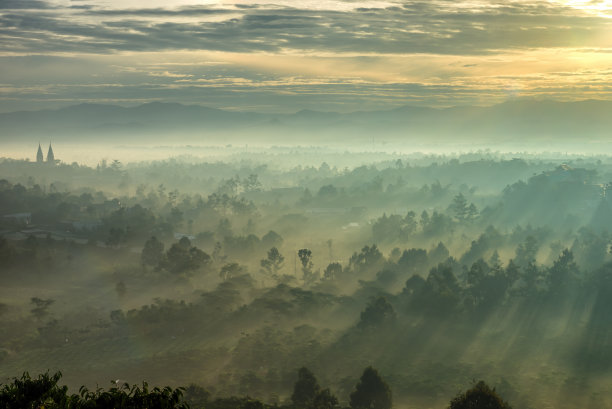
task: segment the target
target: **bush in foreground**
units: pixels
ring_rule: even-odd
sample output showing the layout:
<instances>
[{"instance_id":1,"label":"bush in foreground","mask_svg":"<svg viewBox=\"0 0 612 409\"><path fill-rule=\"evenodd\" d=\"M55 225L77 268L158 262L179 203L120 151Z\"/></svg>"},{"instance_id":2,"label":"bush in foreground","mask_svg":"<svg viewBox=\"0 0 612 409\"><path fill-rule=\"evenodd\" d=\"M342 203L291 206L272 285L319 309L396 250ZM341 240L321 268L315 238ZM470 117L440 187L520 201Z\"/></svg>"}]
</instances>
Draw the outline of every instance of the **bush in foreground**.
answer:
<instances>
[{"instance_id":1,"label":"bush in foreground","mask_svg":"<svg viewBox=\"0 0 612 409\"><path fill-rule=\"evenodd\" d=\"M84 409L111 408L120 409L124 408L137 409L189 409L188 405L182 401L182 388L174 389L169 387L149 389L147 383L143 382L142 387L125 384L113 387L106 391L101 389L90 391L84 387L80 387L80 393L69 395L67 386L58 386L57 382L61 377L61 372L52 375L48 373L42 374L33 379L28 373L24 373L20 378L14 378L12 383L4 385L0 388L0 408L7 409L36 409L40 408L51 409Z\"/></svg>"}]
</instances>

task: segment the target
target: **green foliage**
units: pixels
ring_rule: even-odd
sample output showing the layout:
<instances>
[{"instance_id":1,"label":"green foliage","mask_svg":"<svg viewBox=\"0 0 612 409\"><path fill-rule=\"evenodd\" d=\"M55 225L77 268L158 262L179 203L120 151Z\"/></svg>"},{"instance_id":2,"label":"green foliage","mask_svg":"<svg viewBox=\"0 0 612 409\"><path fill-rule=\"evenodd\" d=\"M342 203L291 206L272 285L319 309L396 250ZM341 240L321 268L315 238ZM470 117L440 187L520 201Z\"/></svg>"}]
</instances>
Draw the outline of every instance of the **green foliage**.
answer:
<instances>
[{"instance_id":1,"label":"green foliage","mask_svg":"<svg viewBox=\"0 0 612 409\"><path fill-rule=\"evenodd\" d=\"M364 371L355 389L350 395L350 407L353 409L390 409L392 405L392 394L389 387L379 374L377 370L369 365Z\"/></svg>"},{"instance_id":2,"label":"green foliage","mask_svg":"<svg viewBox=\"0 0 612 409\"><path fill-rule=\"evenodd\" d=\"M360 315L360 320L358 326L362 328L377 327L383 324L393 322L395 319L395 312L392 306L385 297L381 296L370 301L363 312Z\"/></svg>"},{"instance_id":3,"label":"green foliage","mask_svg":"<svg viewBox=\"0 0 612 409\"><path fill-rule=\"evenodd\" d=\"M556 292L561 291L563 287L568 287L578 272L578 268L574 260L573 254L569 249L564 249L557 259L549 269L549 283L551 291Z\"/></svg>"},{"instance_id":4,"label":"green foliage","mask_svg":"<svg viewBox=\"0 0 612 409\"><path fill-rule=\"evenodd\" d=\"M333 409L338 407L338 399L331 392L328 388L326 388L318 392L313 402L312 409Z\"/></svg>"},{"instance_id":5,"label":"green foliage","mask_svg":"<svg viewBox=\"0 0 612 409\"><path fill-rule=\"evenodd\" d=\"M463 194L459 192L454 198L452 203L450 207L454 213L458 220L465 220L468 215L468 206L467 201Z\"/></svg>"},{"instance_id":6,"label":"green foliage","mask_svg":"<svg viewBox=\"0 0 612 409\"><path fill-rule=\"evenodd\" d=\"M71 399L68 395L66 386L61 387L56 384L61 377L61 373L56 373L51 376L48 372L40 375L33 380L27 372L19 378L14 378L12 383L2 385L0 392L0 407L7 409L35 409L44 407L47 408L61 408L68 407Z\"/></svg>"},{"instance_id":7,"label":"green foliage","mask_svg":"<svg viewBox=\"0 0 612 409\"><path fill-rule=\"evenodd\" d=\"M235 262L233 263L228 263L222 266L219 274L221 278L225 281L235 277L237 277L245 273L246 269L242 266Z\"/></svg>"},{"instance_id":8,"label":"green foliage","mask_svg":"<svg viewBox=\"0 0 612 409\"><path fill-rule=\"evenodd\" d=\"M114 408L147 409L188 409L188 405L182 399L183 390L167 387L150 389L147 383L143 382L142 387L125 384L120 386L116 385L106 391L99 389L91 391L84 387L80 388L79 394L69 395L67 386L59 386L58 382L62 376L60 372L51 375L47 372L34 379L26 372L19 378L14 378L12 382L1 387L0 392L0 407L7 409L101 409Z\"/></svg>"},{"instance_id":9,"label":"green foliage","mask_svg":"<svg viewBox=\"0 0 612 409\"><path fill-rule=\"evenodd\" d=\"M263 269L269 274L273 276L277 275L279 270L282 268L285 258L281 255L279 251L276 247L272 247L267 253L267 257L268 258L261 260L260 264Z\"/></svg>"},{"instance_id":10,"label":"green foliage","mask_svg":"<svg viewBox=\"0 0 612 409\"><path fill-rule=\"evenodd\" d=\"M338 405L338 400L331 392L328 388L324 389L321 389L313 373L307 367L303 367L298 370L298 380L295 382L293 392L290 399L295 407L301 409L335 409Z\"/></svg>"},{"instance_id":11,"label":"green foliage","mask_svg":"<svg viewBox=\"0 0 612 409\"><path fill-rule=\"evenodd\" d=\"M511 409L511 407L508 403L503 401L501 397L483 381L479 381L476 385L465 392L458 395L450 402L449 409Z\"/></svg>"},{"instance_id":12,"label":"green foliage","mask_svg":"<svg viewBox=\"0 0 612 409\"><path fill-rule=\"evenodd\" d=\"M316 397L320 390L320 387L313 373L307 367L303 367L298 370L298 378L294 385L294 387L291 399L294 405L299 408L307 408L311 407Z\"/></svg>"},{"instance_id":13,"label":"green foliage","mask_svg":"<svg viewBox=\"0 0 612 409\"><path fill-rule=\"evenodd\" d=\"M312 255L312 251L305 248L298 250L298 257L302 265L303 279L306 284L310 284L314 282L317 277L313 274L312 267L313 269Z\"/></svg>"},{"instance_id":14,"label":"green foliage","mask_svg":"<svg viewBox=\"0 0 612 409\"><path fill-rule=\"evenodd\" d=\"M323 279L326 280L333 280L341 275L343 271L341 263L333 262L329 264L328 265L324 270Z\"/></svg>"},{"instance_id":15,"label":"green foliage","mask_svg":"<svg viewBox=\"0 0 612 409\"><path fill-rule=\"evenodd\" d=\"M175 274L188 273L198 270L198 269L208 267L212 262L211 256L194 246L191 246L190 240L186 237L182 237L178 243L174 243L167 251L161 265L167 270Z\"/></svg>"},{"instance_id":16,"label":"green foliage","mask_svg":"<svg viewBox=\"0 0 612 409\"><path fill-rule=\"evenodd\" d=\"M195 384L191 384L184 389L184 399L191 409L202 409L208 407L208 403L210 398L210 392L203 388Z\"/></svg>"},{"instance_id":17,"label":"green foliage","mask_svg":"<svg viewBox=\"0 0 612 409\"><path fill-rule=\"evenodd\" d=\"M383 261L383 256L375 243L371 246L364 246L359 253L354 252L349 261L349 269L350 269L357 273L366 273L376 269L380 267Z\"/></svg>"},{"instance_id":18,"label":"green foliage","mask_svg":"<svg viewBox=\"0 0 612 409\"><path fill-rule=\"evenodd\" d=\"M515 261L518 265L523 266L535 262L537 253L539 249L539 244L537 239L534 236L530 235L526 237L525 241L518 246L516 250L516 257Z\"/></svg>"}]
</instances>

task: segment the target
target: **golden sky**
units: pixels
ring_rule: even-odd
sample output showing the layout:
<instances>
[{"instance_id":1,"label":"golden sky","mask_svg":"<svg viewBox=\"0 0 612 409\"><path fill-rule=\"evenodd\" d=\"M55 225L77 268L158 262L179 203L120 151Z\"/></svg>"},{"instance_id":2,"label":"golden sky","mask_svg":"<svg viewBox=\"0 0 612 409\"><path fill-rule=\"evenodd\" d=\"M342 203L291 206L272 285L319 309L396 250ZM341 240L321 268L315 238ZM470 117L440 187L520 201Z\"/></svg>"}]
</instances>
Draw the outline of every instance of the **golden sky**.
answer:
<instances>
[{"instance_id":1,"label":"golden sky","mask_svg":"<svg viewBox=\"0 0 612 409\"><path fill-rule=\"evenodd\" d=\"M490 105L514 98L529 97L560 100L612 99L612 1L323 1L279 0L273 1L155 0L1 0L0 5L0 112L57 107L86 102L132 105L150 101L180 102L227 109L275 112L294 112L304 108L340 111L389 108L404 105L448 106L463 105Z\"/></svg>"}]
</instances>

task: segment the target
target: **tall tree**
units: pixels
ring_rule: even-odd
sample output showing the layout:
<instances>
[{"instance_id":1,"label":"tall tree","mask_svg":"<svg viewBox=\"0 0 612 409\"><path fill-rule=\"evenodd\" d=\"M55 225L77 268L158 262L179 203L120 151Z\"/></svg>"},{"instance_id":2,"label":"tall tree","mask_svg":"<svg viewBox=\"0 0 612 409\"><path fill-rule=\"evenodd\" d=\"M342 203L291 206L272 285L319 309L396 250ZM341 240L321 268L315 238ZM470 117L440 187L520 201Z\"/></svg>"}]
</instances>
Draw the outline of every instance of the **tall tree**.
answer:
<instances>
[{"instance_id":1,"label":"tall tree","mask_svg":"<svg viewBox=\"0 0 612 409\"><path fill-rule=\"evenodd\" d=\"M307 367L303 367L298 370L298 378L294 385L294 389L291 398L294 405L299 408L310 408L313 404L317 395L320 391L320 387L317 380L312 372Z\"/></svg>"},{"instance_id":2,"label":"tall tree","mask_svg":"<svg viewBox=\"0 0 612 409\"><path fill-rule=\"evenodd\" d=\"M260 264L263 269L269 274L273 276L276 276L278 272L282 267L285 259L280 253L276 247L272 247L267 253L267 258L261 260Z\"/></svg>"},{"instance_id":3,"label":"tall tree","mask_svg":"<svg viewBox=\"0 0 612 409\"><path fill-rule=\"evenodd\" d=\"M350 394L350 407L354 409L390 409L392 405L392 394L388 385L379 374L377 370L369 365L364 371L358 383L355 388L355 391Z\"/></svg>"},{"instance_id":4,"label":"tall tree","mask_svg":"<svg viewBox=\"0 0 612 409\"><path fill-rule=\"evenodd\" d=\"M465 220L468 215L469 209L466 199L462 193L460 193L455 196L451 205L450 206L458 220Z\"/></svg>"},{"instance_id":5,"label":"tall tree","mask_svg":"<svg viewBox=\"0 0 612 409\"><path fill-rule=\"evenodd\" d=\"M302 265L303 279L305 283L311 283L315 279L312 269L313 265L312 260L312 250L304 248L298 251L298 257Z\"/></svg>"}]
</instances>

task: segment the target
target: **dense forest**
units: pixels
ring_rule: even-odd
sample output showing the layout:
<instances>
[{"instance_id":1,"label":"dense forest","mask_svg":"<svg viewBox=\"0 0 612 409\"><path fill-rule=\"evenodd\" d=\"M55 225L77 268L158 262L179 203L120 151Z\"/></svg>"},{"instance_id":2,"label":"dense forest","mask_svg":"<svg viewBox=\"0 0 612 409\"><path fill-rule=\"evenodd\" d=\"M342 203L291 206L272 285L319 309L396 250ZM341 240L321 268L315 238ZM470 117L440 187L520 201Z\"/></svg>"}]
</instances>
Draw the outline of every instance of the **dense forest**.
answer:
<instances>
[{"instance_id":1,"label":"dense forest","mask_svg":"<svg viewBox=\"0 0 612 409\"><path fill-rule=\"evenodd\" d=\"M0 159L0 378L6 395L25 382L46 382L47 389L76 407L100 407L86 401L154 395L173 404L219 409L282 406L302 408L365 407L353 400L361 382L373 372L393 395L393 407L420 408L458 406L461 398L482 392L506 407L496 392L516 408L612 408L609 370L612 366L612 206L606 193L612 180L612 157L525 153L509 155L486 151L467 154L425 155L335 153L277 149L266 155L238 151L215 160L185 156L166 160L126 163L107 158L95 166ZM295 397L301 381L311 384L306 398ZM168 385L166 389L150 389L142 380L151 385ZM115 383L110 392L103 389L111 379Z\"/></svg>"}]
</instances>

